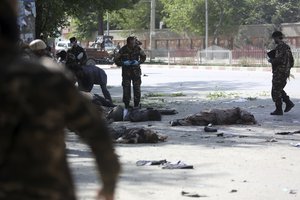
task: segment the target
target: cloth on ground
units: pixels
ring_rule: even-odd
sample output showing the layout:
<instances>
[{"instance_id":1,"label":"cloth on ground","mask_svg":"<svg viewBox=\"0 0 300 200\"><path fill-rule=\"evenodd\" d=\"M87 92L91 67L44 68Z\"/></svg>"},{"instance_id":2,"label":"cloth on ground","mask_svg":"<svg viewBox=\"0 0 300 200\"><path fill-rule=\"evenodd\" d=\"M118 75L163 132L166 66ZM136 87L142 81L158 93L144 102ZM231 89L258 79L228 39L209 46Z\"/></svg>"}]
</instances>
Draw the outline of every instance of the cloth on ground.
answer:
<instances>
[{"instance_id":1,"label":"cloth on ground","mask_svg":"<svg viewBox=\"0 0 300 200\"><path fill-rule=\"evenodd\" d=\"M136 162L137 167L138 166L153 165L160 165L166 163L167 163L166 159L162 160L140 160Z\"/></svg>"},{"instance_id":2,"label":"cloth on ground","mask_svg":"<svg viewBox=\"0 0 300 200\"><path fill-rule=\"evenodd\" d=\"M175 163L168 162L164 164L163 165L162 169L194 169L193 166L194 165L190 165L183 163L185 162L179 161Z\"/></svg>"}]
</instances>

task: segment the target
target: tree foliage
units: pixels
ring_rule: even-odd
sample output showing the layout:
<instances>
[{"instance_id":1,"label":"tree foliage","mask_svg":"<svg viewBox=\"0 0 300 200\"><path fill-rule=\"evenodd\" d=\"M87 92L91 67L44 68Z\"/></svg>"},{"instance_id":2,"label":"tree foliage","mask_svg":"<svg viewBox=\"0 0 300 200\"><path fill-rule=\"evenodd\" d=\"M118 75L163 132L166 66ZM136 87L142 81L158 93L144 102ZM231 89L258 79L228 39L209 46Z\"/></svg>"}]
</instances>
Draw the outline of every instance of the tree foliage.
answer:
<instances>
[{"instance_id":1,"label":"tree foliage","mask_svg":"<svg viewBox=\"0 0 300 200\"><path fill-rule=\"evenodd\" d=\"M267 1L253 0L249 0L249 1L251 8L249 11L249 15L247 19L245 19L245 24L273 24L278 28L280 28L280 24L283 23L289 23L298 22L300 19L300 1L298 0L273 0Z\"/></svg>"},{"instance_id":2,"label":"tree foliage","mask_svg":"<svg viewBox=\"0 0 300 200\"><path fill-rule=\"evenodd\" d=\"M79 23L80 27L80 30L83 30L82 34L90 29L95 25L95 21L97 22L98 18L95 16L103 15L104 11L107 10L109 11L119 9L123 7L129 7L133 5L138 0L36 0L37 17L36 18L36 36L40 38L41 34L45 37L56 37L59 33L61 28L68 24L69 17L75 17ZM95 28L97 29L97 25Z\"/></svg>"},{"instance_id":3,"label":"tree foliage","mask_svg":"<svg viewBox=\"0 0 300 200\"><path fill-rule=\"evenodd\" d=\"M204 35L205 29L205 0L161 0L164 6L164 10L165 16L164 20L170 28L178 32L182 32L187 31L196 33ZM208 17L209 33L216 35L227 33L231 31L235 28L241 23L242 23L246 16L245 14L248 6L246 0L208 0Z\"/></svg>"},{"instance_id":4,"label":"tree foliage","mask_svg":"<svg viewBox=\"0 0 300 200\"><path fill-rule=\"evenodd\" d=\"M59 27L67 26L66 14L66 10L64 1L58 0L53 0L49 1L45 0L36 0L36 14L37 12L36 21L36 37L39 38L43 35L45 37L49 37L47 36L54 37L60 34Z\"/></svg>"},{"instance_id":5,"label":"tree foliage","mask_svg":"<svg viewBox=\"0 0 300 200\"><path fill-rule=\"evenodd\" d=\"M133 8L125 8L111 12L110 15L109 21L111 25L112 28L119 30L132 30L136 31L138 30L149 29L150 27L151 4L150 1L141 1L134 5ZM155 26L158 27L159 23L162 18L162 4L158 1L156 2L155 17Z\"/></svg>"},{"instance_id":6,"label":"tree foliage","mask_svg":"<svg viewBox=\"0 0 300 200\"><path fill-rule=\"evenodd\" d=\"M136 30L149 29L150 21L150 0L50 0L36 0L37 7L36 30L38 36L42 33L46 36L56 36L59 32L59 28L68 24L68 16L75 18L76 33L79 37L84 38L89 37L92 32L98 29L99 25L99 19L105 15L106 11L109 11L109 20L111 29L125 29ZM276 28L280 28L280 24L300 21L300 0L271 0L267 1L255 0L208 0L209 30L209 34L216 38L220 35L233 35L240 25L251 24L275 24ZM164 21L167 27L177 32L191 32L199 35L203 35L205 31L205 0L156 0L156 29L160 21Z\"/></svg>"}]
</instances>

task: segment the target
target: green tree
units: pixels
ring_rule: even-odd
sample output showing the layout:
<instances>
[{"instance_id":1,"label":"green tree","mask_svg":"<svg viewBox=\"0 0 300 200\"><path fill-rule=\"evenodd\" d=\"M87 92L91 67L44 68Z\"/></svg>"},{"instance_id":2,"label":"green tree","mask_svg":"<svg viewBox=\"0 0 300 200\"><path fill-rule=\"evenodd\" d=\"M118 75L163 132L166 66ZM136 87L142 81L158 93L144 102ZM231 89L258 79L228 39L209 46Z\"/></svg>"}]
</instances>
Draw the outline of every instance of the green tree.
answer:
<instances>
[{"instance_id":1,"label":"green tree","mask_svg":"<svg viewBox=\"0 0 300 200\"><path fill-rule=\"evenodd\" d=\"M150 27L151 2L150 0L144 1L142 0L136 4L131 8L126 8L114 11L110 13L110 23L111 27L117 30L131 30L135 32L139 31L140 30L149 29ZM155 27L159 27L159 22L161 21L162 17L162 9L163 7L160 1L156 1L155 18Z\"/></svg>"},{"instance_id":2,"label":"green tree","mask_svg":"<svg viewBox=\"0 0 300 200\"><path fill-rule=\"evenodd\" d=\"M46 38L49 36L50 37L54 37L59 36L60 32L59 28L64 26L68 24L66 15L66 11L65 2L61 0L36 0L36 29L35 27L36 33L36 37L39 38L42 36Z\"/></svg>"},{"instance_id":3,"label":"green tree","mask_svg":"<svg viewBox=\"0 0 300 200\"><path fill-rule=\"evenodd\" d=\"M86 39L90 37L91 36L93 32L98 30L98 35L103 35L104 29L104 27L103 22L105 13L108 11L118 10L118 9L131 7L136 3L139 1L137 0L85 0L76 0L80 2L76 7L73 7L72 12L73 15L75 19L76 33L77 36L82 39Z\"/></svg>"},{"instance_id":4,"label":"green tree","mask_svg":"<svg viewBox=\"0 0 300 200\"><path fill-rule=\"evenodd\" d=\"M195 33L199 35L203 35L205 31L205 0L161 0L164 6L164 10L165 16L164 20L171 29L177 32L191 32ZM244 20L248 16L244 14L247 13L248 4L246 0L208 0L208 16L209 34L214 36L214 41L220 34L231 35L237 31L238 27Z\"/></svg>"},{"instance_id":5,"label":"green tree","mask_svg":"<svg viewBox=\"0 0 300 200\"><path fill-rule=\"evenodd\" d=\"M267 1L253 0L249 0L250 5L251 3L251 8L249 13L249 17L245 20L245 24L274 24L276 29L280 29L280 24L283 23L289 23L298 22L300 19L300 1L298 0L275 0Z\"/></svg>"},{"instance_id":6,"label":"green tree","mask_svg":"<svg viewBox=\"0 0 300 200\"><path fill-rule=\"evenodd\" d=\"M60 32L61 27L66 26L70 17L75 17L80 22L80 26L77 30L83 30L83 32L87 32L94 23L91 24L91 18L96 18L95 20L99 19L99 15L102 17L105 10L112 10L119 9L123 7L128 7L133 5L138 0L36 0L37 17L36 18L36 37L40 37L42 35L45 37L56 37ZM97 24L96 27L97 30Z\"/></svg>"}]
</instances>

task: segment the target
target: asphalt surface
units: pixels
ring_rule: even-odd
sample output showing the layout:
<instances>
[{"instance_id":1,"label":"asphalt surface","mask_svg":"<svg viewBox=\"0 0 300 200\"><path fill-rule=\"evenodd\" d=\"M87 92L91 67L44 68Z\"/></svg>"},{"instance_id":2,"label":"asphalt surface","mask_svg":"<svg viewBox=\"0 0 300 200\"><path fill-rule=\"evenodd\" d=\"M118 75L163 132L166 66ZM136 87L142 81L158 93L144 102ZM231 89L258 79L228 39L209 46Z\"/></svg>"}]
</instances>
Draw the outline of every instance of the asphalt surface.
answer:
<instances>
[{"instance_id":1,"label":"asphalt surface","mask_svg":"<svg viewBox=\"0 0 300 200\"><path fill-rule=\"evenodd\" d=\"M142 66L142 106L175 108L179 113L175 115L166 116L159 122L144 122L140 123L118 122L117 124L132 127L143 127L150 128L168 137L167 142L155 144L116 144L116 150L123 165L123 169L116 194L116 199L124 200L159 199L169 200L195 198L231 200L236 199L253 199L266 200L299 199L300 188L299 169L300 162L300 148L293 146L300 142L300 134L281 135L275 134L282 132L291 132L300 130L300 73L293 72L295 78L290 80L286 87L286 91L294 102L295 106L290 112L280 116L270 116L269 113L275 109L270 97L271 81L271 72L267 70L224 69L204 68L205 69L158 67ZM248 126L235 125L229 126L215 126L223 136L219 137L214 133L205 133L202 126L196 127L171 127L169 123L172 119L181 118L189 114L194 114L204 109L213 108L231 108L240 107L253 113L258 122L258 125ZM93 159L88 148L74 134L70 133L67 136L67 145L69 158L78 190L79 199L95 199L96 190L101 186L95 173ZM121 69L104 67L108 77L109 90L116 104L122 105ZM180 161L193 165L195 169L177 170L167 170L157 166L150 166L138 167L135 163L139 160L160 160L165 159L171 162ZM101 93L99 86L95 86L93 93Z\"/></svg>"}]
</instances>

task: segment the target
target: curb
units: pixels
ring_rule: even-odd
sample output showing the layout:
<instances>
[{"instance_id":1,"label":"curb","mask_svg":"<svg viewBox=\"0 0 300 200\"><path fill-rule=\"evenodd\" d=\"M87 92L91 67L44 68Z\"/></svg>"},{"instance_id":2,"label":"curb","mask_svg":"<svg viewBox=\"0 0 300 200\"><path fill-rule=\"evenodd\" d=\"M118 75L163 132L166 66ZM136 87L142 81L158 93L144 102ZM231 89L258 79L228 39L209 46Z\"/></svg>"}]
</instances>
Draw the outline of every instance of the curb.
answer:
<instances>
[{"instance_id":1,"label":"curb","mask_svg":"<svg viewBox=\"0 0 300 200\"><path fill-rule=\"evenodd\" d=\"M243 67L223 66L207 66L187 65L167 65L147 64L142 64L141 68L145 67L150 68L160 68L179 69L188 69L203 70L207 70L234 71L254 71L267 72L271 72L271 67ZM120 68L113 65L98 65L99 67L104 68L108 68L115 69ZM295 67L291 69L291 73L293 74L296 73L300 73L300 68L295 68Z\"/></svg>"},{"instance_id":2,"label":"curb","mask_svg":"<svg viewBox=\"0 0 300 200\"><path fill-rule=\"evenodd\" d=\"M271 67L241 67L223 66L209 66L183 65L153 65L143 64L142 67L155 68L159 68L182 69L186 69L205 70L214 70L233 71L256 71L269 72L273 71ZM291 73L300 73L300 68L292 68L291 71Z\"/></svg>"}]
</instances>

